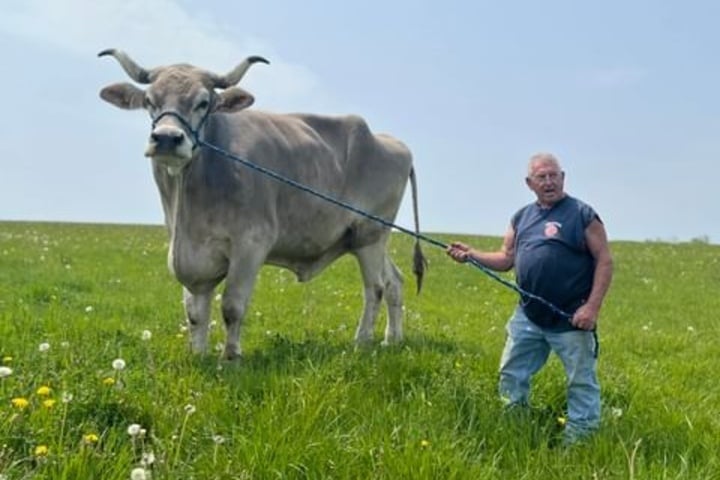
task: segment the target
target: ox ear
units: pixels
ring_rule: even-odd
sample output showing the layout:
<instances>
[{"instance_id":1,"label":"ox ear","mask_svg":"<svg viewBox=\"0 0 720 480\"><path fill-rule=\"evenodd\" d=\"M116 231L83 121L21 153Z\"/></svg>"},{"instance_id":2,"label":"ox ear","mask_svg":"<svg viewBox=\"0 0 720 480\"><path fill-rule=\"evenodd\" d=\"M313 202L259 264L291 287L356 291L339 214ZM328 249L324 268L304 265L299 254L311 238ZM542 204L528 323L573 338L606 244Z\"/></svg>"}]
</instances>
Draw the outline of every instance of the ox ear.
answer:
<instances>
[{"instance_id":1,"label":"ox ear","mask_svg":"<svg viewBox=\"0 0 720 480\"><path fill-rule=\"evenodd\" d=\"M238 87L233 87L223 90L219 95L219 99L215 107L215 111L225 113L237 111L244 109L250 106L254 103L254 97L248 92Z\"/></svg>"},{"instance_id":2,"label":"ox ear","mask_svg":"<svg viewBox=\"0 0 720 480\"><path fill-rule=\"evenodd\" d=\"M100 91L100 97L104 100L120 108L129 110L143 108L144 91L129 83L118 83L107 86Z\"/></svg>"}]
</instances>

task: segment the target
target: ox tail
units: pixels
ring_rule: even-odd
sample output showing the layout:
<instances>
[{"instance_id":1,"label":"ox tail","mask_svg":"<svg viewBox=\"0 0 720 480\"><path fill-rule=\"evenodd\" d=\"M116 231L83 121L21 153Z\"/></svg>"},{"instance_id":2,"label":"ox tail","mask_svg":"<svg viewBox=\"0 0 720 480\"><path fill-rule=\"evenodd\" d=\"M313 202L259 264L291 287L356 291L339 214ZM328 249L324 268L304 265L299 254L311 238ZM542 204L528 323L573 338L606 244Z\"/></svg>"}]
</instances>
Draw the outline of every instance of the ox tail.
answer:
<instances>
[{"instance_id":1,"label":"ox tail","mask_svg":"<svg viewBox=\"0 0 720 480\"><path fill-rule=\"evenodd\" d=\"M417 294L419 294L422 288L423 279L425 272L428 267L428 263L422 251L419 236L420 232L417 196L417 184L414 168L412 168L410 172L410 178L412 191L413 209L416 238L414 247L413 260L413 273L415 274L417 285Z\"/></svg>"}]
</instances>

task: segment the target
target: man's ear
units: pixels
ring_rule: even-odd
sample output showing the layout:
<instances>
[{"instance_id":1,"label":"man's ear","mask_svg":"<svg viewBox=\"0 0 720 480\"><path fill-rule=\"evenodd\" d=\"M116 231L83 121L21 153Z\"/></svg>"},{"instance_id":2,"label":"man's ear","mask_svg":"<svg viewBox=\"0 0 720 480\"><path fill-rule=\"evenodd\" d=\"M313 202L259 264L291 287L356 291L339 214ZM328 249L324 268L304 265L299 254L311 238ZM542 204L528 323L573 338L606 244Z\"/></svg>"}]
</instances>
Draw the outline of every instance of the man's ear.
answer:
<instances>
[{"instance_id":1,"label":"man's ear","mask_svg":"<svg viewBox=\"0 0 720 480\"><path fill-rule=\"evenodd\" d=\"M118 83L107 86L100 91L100 97L107 102L120 108L129 110L143 108L144 91L129 83Z\"/></svg>"},{"instance_id":2,"label":"man's ear","mask_svg":"<svg viewBox=\"0 0 720 480\"><path fill-rule=\"evenodd\" d=\"M233 87L224 90L220 93L218 101L215 107L215 111L223 113L235 112L246 108L250 106L254 103L254 97L248 92L238 87Z\"/></svg>"}]
</instances>

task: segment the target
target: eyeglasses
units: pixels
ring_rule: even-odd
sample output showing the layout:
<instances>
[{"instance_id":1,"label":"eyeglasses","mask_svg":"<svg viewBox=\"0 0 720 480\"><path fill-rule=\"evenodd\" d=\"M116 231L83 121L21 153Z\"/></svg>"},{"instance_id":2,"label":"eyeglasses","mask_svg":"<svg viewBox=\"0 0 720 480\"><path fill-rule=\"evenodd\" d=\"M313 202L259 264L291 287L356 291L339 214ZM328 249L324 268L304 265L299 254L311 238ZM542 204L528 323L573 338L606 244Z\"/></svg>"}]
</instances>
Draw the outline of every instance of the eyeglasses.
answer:
<instances>
[{"instance_id":1,"label":"eyeglasses","mask_svg":"<svg viewBox=\"0 0 720 480\"><path fill-rule=\"evenodd\" d=\"M530 178L534 181L541 183L547 182L547 181L551 182L555 182L562 177L562 172L547 172L549 173L531 175Z\"/></svg>"}]
</instances>

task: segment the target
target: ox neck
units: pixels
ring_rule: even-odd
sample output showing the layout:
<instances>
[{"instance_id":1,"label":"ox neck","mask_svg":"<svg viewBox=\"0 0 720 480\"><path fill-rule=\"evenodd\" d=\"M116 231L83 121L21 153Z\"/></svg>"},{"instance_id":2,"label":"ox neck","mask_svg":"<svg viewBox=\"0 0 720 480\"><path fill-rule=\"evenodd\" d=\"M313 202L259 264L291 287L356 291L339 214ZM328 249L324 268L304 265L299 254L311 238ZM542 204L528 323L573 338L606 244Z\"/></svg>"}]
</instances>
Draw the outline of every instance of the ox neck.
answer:
<instances>
[{"instance_id":1,"label":"ox neck","mask_svg":"<svg viewBox=\"0 0 720 480\"><path fill-rule=\"evenodd\" d=\"M152 160L154 177L160 194L165 219L165 223L169 233L173 238L178 222L177 222L182 202L182 196L187 174L187 170L192 162L196 160L196 154L191 161L186 165L180 168L177 172L171 173L168 166L162 164L154 159Z\"/></svg>"}]
</instances>

